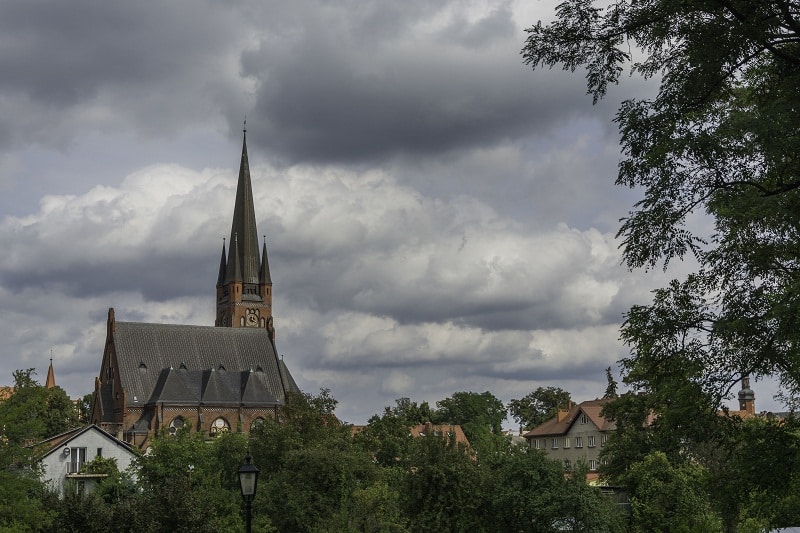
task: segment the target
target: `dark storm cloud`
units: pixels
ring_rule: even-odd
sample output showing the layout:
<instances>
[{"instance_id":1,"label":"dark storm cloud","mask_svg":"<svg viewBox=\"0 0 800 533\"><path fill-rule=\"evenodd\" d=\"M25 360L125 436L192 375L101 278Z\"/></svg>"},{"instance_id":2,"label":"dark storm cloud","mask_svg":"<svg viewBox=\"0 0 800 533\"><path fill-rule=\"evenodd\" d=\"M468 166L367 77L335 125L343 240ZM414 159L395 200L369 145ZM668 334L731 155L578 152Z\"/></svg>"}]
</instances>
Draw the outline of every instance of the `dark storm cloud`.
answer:
<instances>
[{"instance_id":1,"label":"dark storm cloud","mask_svg":"<svg viewBox=\"0 0 800 533\"><path fill-rule=\"evenodd\" d=\"M0 132L5 132L6 144L12 135L17 142L34 140L55 145L68 144L70 133L62 122L71 120L71 136L79 135L85 123L103 124L115 116L125 116L126 128L131 128L138 118L148 117L149 124L139 123L148 132L164 127L182 113L184 105L172 99L169 93L181 89L188 95L211 90L217 82L212 79L200 80L200 71L220 71L219 64L232 44L237 44L236 22L237 12L229 2L224 6L211 2L133 2L119 3L88 0L40 2L11 0L3 2L0 14L0 108L5 111L0 119ZM143 112L145 102L162 108ZM73 111L80 111L80 116L70 116ZM158 126L152 123L161 116ZM90 111L104 107L103 111Z\"/></svg>"},{"instance_id":2,"label":"dark storm cloud","mask_svg":"<svg viewBox=\"0 0 800 533\"><path fill-rule=\"evenodd\" d=\"M362 161L402 154L434 154L454 149L485 145L541 132L555 120L562 120L571 103L583 98L581 87L559 76L535 77L522 64L518 53L524 34L506 9L497 10L471 21L460 15L454 2L452 12L433 8L418 13L416 18L394 26L395 34L383 35L370 32L365 39L361 25L334 17L321 22L313 14L294 32L286 31L288 43L276 48L269 35L256 48L243 54L243 72L257 81L256 120L252 121L253 138L265 148L293 160L336 161ZM443 22L420 28L425 17L443 17ZM373 9L391 9L390 3L374 3ZM318 17L328 15L324 9Z\"/></svg>"}]
</instances>

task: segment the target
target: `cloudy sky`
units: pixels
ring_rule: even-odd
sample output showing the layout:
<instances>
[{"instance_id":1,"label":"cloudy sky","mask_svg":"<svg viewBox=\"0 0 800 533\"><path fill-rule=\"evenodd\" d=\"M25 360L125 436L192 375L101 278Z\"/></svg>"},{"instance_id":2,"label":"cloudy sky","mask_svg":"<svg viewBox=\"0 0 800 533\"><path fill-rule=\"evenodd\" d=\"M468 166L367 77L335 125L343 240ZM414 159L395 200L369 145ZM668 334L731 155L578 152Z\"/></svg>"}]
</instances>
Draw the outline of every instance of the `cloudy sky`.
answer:
<instances>
[{"instance_id":1,"label":"cloudy sky","mask_svg":"<svg viewBox=\"0 0 800 533\"><path fill-rule=\"evenodd\" d=\"M215 284L222 238L229 233L245 116L259 230L267 237L274 288L278 347L302 389L313 393L326 386L340 402L338 415L349 422L362 423L401 396L433 403L458 391L491 392L504 401L521 397L539 386L561 386L580 401L603 395L606 369L627 353L617 338L623 312L667 279L664 273L629 273L622 267L614 233L638 194L613 186L620 154L612 117L620 99L649 95L654 87L630 78L594 107L579 73L529 70L519 56L528 25L552 18L555 1L357 0L111 2L6 0L0 8L0 350L0 384L11 384L13 369L36 367L43 382L52 349L57 381L73 397L90 392L100 365L107 309L114 306L118 320L213 325ZM759 409L774 408L771 398L757 390Z\"/></svg>"}]
</instances>

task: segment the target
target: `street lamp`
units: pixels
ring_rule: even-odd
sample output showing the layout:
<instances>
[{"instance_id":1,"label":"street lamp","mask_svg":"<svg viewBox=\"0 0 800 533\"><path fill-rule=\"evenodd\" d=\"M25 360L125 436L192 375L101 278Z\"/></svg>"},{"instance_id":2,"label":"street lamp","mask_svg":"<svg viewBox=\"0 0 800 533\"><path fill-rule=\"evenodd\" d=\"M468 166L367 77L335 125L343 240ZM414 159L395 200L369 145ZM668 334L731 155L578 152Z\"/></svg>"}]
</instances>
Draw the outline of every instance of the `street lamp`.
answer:
<instances>
[{"instance_id":1,"label":"street lamp","mask_svg":"<svg viewBox=\"0 0 800 533\"><path fill-rule=\"evenodd\" d=\"M252 457L248 451L245 459L245 463L237 470L242 496L245 502L246 524L246 533L251 533L252 521L252 502L255 496L257 485L259 470L255 465L251 464Z\"/></svg>"}]
</instances>

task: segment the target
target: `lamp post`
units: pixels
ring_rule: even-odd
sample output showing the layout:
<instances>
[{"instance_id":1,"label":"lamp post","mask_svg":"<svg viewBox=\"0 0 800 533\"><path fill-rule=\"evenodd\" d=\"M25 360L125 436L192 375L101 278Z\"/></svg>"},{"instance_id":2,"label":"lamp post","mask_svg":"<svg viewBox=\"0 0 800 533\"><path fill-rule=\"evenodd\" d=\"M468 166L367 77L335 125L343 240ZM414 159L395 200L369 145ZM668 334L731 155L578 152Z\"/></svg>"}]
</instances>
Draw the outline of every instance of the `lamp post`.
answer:
<instances>
[{"instance_id":1,"label":"lamp post","mask_svg":"<svg viewBox=\"0 0 800 533\"><path fill-rule=\"evenodd\" d=\"M251 533L252 521L252 502L255 496L257 485L259 470L255 465L251 464L252 457L248 451L245 459L245 463L237 470L240 485L241 493L245 503L246 525L246 533Z\"/></svg>"}]
</instances>

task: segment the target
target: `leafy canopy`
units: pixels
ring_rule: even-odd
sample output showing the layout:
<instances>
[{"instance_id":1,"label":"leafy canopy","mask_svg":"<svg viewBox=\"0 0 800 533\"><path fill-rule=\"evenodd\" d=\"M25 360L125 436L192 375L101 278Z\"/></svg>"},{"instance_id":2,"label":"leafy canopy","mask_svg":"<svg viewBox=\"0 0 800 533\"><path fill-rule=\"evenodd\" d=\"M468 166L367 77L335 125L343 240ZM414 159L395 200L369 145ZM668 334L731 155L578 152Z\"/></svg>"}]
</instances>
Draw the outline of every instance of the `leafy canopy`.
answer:
<instances>
[{"instance_id":1,"label":"leafy canopy","mask_svg":"<svg viewBox=\"0 0 800 533\"><path fill-rule=\"evenodd\" d=\"M558 387L549 386L545 387L540 387L520 399L511 399L508 405L509 413L520 425L524 429L531 429L556 416L558 408L566 408L571 399L570 393Z\"/></svg>"}]
</instances>

